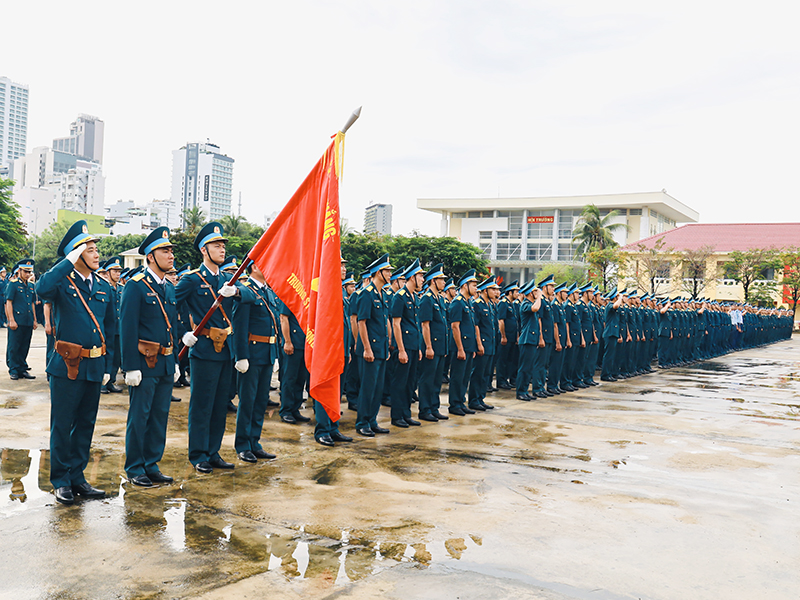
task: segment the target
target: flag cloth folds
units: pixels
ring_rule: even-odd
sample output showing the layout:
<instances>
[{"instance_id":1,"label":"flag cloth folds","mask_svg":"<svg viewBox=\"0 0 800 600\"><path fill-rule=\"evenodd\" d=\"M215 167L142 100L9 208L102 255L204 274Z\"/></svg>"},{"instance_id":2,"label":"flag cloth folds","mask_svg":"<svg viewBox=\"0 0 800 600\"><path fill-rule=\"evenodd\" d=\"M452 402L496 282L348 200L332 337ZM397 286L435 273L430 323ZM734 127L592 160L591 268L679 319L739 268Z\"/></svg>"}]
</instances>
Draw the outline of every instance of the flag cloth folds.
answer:
<instances>
[{"instance_id":1,"label":"flag cloth folds","mask_svg":"<svg viewBox=\"0 0 800 600\"><path fill-rule=\"evenodd\" d=\"M340 375L344 370L343 305L341 276L339 195L338 188L342 165L344 134L339 132L324 154L280 213L248 254L262 272L270 286L296 317L306 336L306 365L310 374L310 395L323 406L333 422L340 419Z\"/></svg>"}]
</instances>

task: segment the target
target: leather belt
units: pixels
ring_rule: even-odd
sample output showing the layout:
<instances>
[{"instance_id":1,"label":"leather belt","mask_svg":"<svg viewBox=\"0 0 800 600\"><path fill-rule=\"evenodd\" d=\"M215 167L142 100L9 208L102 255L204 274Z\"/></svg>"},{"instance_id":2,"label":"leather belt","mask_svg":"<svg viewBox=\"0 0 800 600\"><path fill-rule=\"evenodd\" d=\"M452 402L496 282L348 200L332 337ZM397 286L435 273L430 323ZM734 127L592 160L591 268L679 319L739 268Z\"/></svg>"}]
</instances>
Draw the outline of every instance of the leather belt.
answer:
<instances>
[{"instance_id":1,"label":"leather belt","mask_svg":"<svg viewBox=\"0 0 800 600\"><path fill-rule=\"evenodd\" d=\"M255 342L267 343L272 344L276 342L276 336L261 336L250 333L248 336L248 341Z\"/></svg>"},{"instance_id":2,"label":"leather belt","mask_svg":"<svg viewBox=\"0 0 800 600\"><path fill-rule=\"evenodd\" d=\"M81 358L98 358L106 354L106 348L104 343L101 347L83 348L81 350Z\"/></svg>"},{"instance_id":3,"label":"leather belt","mask_svg":"<svg viewBox=\"0 0 800 600\"><path fill-rule=\"evenodd\" d=\"M173 347L171 346L164 347L162 346L158 352L162 355L171 355L173 352Z\"/></svg>"},{"instance_id":4,"label":"leather belt","mask_svg":"<svg viewBox=\"0 0 800 600\"><path fill-rule=\"evenodd\" d=\"M210 330L209 328L205 328L199 332L199 335L208 337L210 334ZM222 331L226 331L229 336L232 332L232 328L230 326L226 328Z\"/></svg>"}]
</instances>

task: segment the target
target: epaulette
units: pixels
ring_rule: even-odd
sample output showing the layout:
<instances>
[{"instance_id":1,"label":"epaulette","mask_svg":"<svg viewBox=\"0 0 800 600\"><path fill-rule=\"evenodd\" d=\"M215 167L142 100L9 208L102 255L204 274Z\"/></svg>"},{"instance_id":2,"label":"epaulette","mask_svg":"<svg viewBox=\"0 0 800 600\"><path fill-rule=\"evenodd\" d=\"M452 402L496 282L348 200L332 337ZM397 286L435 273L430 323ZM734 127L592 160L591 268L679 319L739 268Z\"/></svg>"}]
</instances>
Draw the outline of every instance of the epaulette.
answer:
<instances>
[{"instance_id":1,"label":"epaulette","mask_svg":"<svg viewBox=\"0 0 800 600\"><path fill-rule=\"evenodd\" d=\"M370 283L365 289L368 291L373 291L373 285Z\"/></svg>"},{"instance_id":2,"label":"epaulette","mask_svg":"<svg viewBox=\"0 0 800 600\"><path fill-rule=\"evenodd\" d=\"M195 273L198 273L200 270L199 266L198 268L194 269L192 269L185 274L188 275Z\"/></svg>"},{"instance_id":3,"label":"epaulette","mask_svg":"<svg viewBox=\"0 0 800 600\"><path fill-rule=\"evenodd\" d=\"M251 281L248 279L246 279L242 280L241 277L239 281L241 281L242 285L249 287L251 285Z\"/></svg>"},{"instance_id":4,"label":"epaulette","mask_svg":"<svg viewBox=\"0 0 800 600\"><path fill-rule=\"evenodd\" d=\"M483 302L483 299L479 297L475 299L476 304L477 303L479 303Z\"/></svg>"},{"instance_id":5,"label":"epaulette","mask_svg":"<svg viewBox=\"0 0 800 600\"><path fill-rule=\"evenodd\" d=\"M406 291L405 289L401 289L398 293L400 295L405 295Z\"/></svg>"},{"instance_id":6,"label":"epaulette","mask_svg":"<svg viewBox=\"0 0 800 600\"><path fill-rule=\"evenodd\" d=\"M136 275L131 278L129 278L133 281L137 281L137 282L143 279L144 277L144 273L137 273Z\"/></svg>"}]
</instances>

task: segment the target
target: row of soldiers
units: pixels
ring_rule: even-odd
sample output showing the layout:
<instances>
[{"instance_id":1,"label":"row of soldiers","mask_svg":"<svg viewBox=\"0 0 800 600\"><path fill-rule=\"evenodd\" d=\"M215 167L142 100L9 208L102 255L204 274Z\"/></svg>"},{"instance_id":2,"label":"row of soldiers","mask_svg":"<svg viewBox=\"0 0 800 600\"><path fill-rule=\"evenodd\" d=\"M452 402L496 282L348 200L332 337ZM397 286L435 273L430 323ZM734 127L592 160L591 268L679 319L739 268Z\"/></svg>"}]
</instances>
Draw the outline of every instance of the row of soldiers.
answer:
<instances>
[{"instance_id":1,"label":"row of soldiers","mask_svg":"<svg viewBox=\"0 0 800 600\"><path fill-rule=\"evenodd\" d=\"M160 471L173 385L186 374L175 357L181 347L187 347L191 385L188 426L190 461L200 474L236 467L220 455L232 385L239 394L234 445L238 459L245 462L276 458L260 445L274 363L279 361L281 386L280 419L293 425L311 420L300 412L309 375L304 363L305 335L293 313L273 294L256 265L249 265L249 277L232 286L226 267L226 240L221 224L210 222L197 233L194 244L204 261L199 268L174 270L174 254L167 227L156 228L138 248L145 261L141 271L125 274L118 256L105 263L106 277L97 276L100 264L96 241L82 220L71 226L57 250L61 260L38 281L35 291L46 303L45 319L50 325L47 370L51 393L51 480L59 503L72 504L77 496L102 498L106 493L90 486L84 477L101 391L114 383L118 369L123 372L130 396L126 435L125 473L132 484L145 487L173 481ZM573 324L583 299L600 308L605 301L616 311L634 295L625 292L600 298L593 288L556 286L553 281L506 286L504 299L494 277L479 284L473 269L455 283L447 281L440 263L424 273L418 261L397 273L385 254L370 265L358 293L342 262L345 369L341 379L357 415L356 432L367 437L389 432L376 423L381 402L391 403L392 425L402 428L421 424L412 418L411 402L418 401L420 420L435 421L449 418L440 411L439 392L449 372L449 414L462 415L493 408L486 401L495 369L500 387L516 386L518 399L530 399L540 388L539 381L553 381L551 393L594 383L585 363L602 358L604 365L625 365L627 338L614 345L605 334L605 353L570 351L600 345L599 331L608 332L609 308L604 308L605 330L592 324L586 331ZM326 446L352 441L315 401L315 440ZM220 305L201 330L195 329L214 303ZM620 331L637 332L633 316ZM564 357L556 369L550 354ZM33 270L33 261L26 261L25 270Z\"/></svg>"}]
</instances>

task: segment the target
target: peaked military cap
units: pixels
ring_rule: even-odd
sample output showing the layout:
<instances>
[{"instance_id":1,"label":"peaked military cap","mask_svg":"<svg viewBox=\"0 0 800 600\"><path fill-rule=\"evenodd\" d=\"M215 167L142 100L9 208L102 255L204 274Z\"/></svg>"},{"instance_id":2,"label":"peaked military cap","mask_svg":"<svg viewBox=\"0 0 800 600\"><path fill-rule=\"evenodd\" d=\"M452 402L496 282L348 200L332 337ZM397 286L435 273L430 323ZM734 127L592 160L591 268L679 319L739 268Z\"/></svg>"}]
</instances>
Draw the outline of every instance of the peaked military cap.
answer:
<instances>
[{"instance_id":1,"label":"peaked military cap","mask_svg":"<svg viewBox=\"0 0 800 600\"><path fill-rule=\"evenodd\" d=\"M350 271L346 273L346 277L345 278L342 282L342 286L343 286L356 283L353 276L353 273L354 272Z\"/></svg>"},{"instance_id":2,"label":"peaked military cap","mask_svg":"<svg viewBox=\"0 0 800 600\"><path fill-rule=\"evenodd\" d=\"M367 270L363 271L362 272L359 279L363 281L363 280L369 278L370 276L370 272L368 268Z\"/></svg>"},{"instance_id":3,"label":"peaked military cap","mask_svg":"<svg viewBox=\"0 0 800 600\"><path fill-rule=\"evenodd\" d=\"M559 293L563 291L567 291L567 284L568 283L564 282L560 284L558 284L555 288L554 293Z\"/></svg>"},{"instance_id":4,"label":"peaked military cap","mask_svg":"<svg viewBox=\"0 0 800 600\"><path fill-rule=\"evenodd\" d=\"M404 272L401 277L408 279L409 278L423 271L419 263L419 259L415 259L412 263Z\"/></svg>"},{"instance_id":5,"label":"peaked military cap","mask_svg":"<svg viewBox=\"0 0 800 600\"><path fill-rule=\"evenodd\" d=\"M130 272L130 268L125 268L121 271L120 275L120 279L124 279L127 278L127 277Z\"/></svg>"},{"instance_id":6,"label":"peaked military cap","mask_svg":"<svg viewBox=\"0 0 800 600\"><path fill-rule=\"evenodd\" d=\"M229 240L224 237L224 228L219 222L213 221L203 226L196 236L194 242L195 249L199 251L208 243L219 241L226 242Z\"/></svg>"},{"instance_id":7,"label":"peaked military cap","mask_svg":"<svg viewBox=\"0 0 800 600\"><path fill-rule=\"evenodd\" d=\"M450 289L455 287L454 281L451 277L450 279L448 279L443 290L444 291L446 291Z\"/></svg>"},{"instance_id":8,"label":"peaked military cap","mask_svg":"<svg viewBox=\"0 0 800 600\"><path fill-rule=\"evenodd\" d=\"M546 285L555 285L554 275L550 274L552 275L548 275L538 283L538 287L542 287Z\"/></svg>"},{"instance_id":9,"label":"peaked military cap","mask_svg":"<svg viewBox=\"0 0 800 600\"><path fill-rule=\"evenodd\" d=\"M519 290L519 285L518 280L514 280L514 281L510 283L503 287L502 292L504 294L515 290Z\"/></svg>"},{"instance_id":10,"label":"peaked military cap","mask_svg":"<svg viewBox=\"0 0 800 600\"><path fill-rule=\"evenodd\" d=\"M113 256L106 261L103 266L106 270L114 268L115 269L123 269L122 262L122 258L119 256Z\"/></svg>"},{"instance_id":11,"label":"peaked military cap","mask_svg":"<svg viewBox=\"0 0 800 600\"><path fill-rule=\"evenodd\" d=\"M407 268L408 267L400 267L396 269L395 269L391 275L390 278L390 282L396 280L400 278L405 278L405 272Z\"/></svg>"},{"instance_id":12,"label":"peaked military cap","mask_svg":"<svg viewBox=\"0 0 800 600\"><path fill-rule=\"evenodd\" d=\"M386 253L377 259L367 267L370 276L374 274L383 269L393 269L390 263L389 259L389 255L390 254Z\"/></svg>"},{"instance_id":13,"label":"peaked military cap","mask_svg":"<svg viewBox=\"0 0 800 600\"><path fill-rule=\"evenodd\" d=\"M147 236L138 249L139 254L146 256L158 248L167 248L173 246L169 239L169 228L165 226L160 226L155 229Z\"/></svg>"},{"instance_id":14,"label":"peaked military cap","mask_svg":"<svg viewBox=\"0 0 800 600\"><path fill-rule=\"evenodd\" d=\"M445 278L443 271L443 263L439 263L429 269L424 278L425 284L437 278Z\"/></svg>"},{"instance_id":15,"label":"peaked military cap","mask_svg":"<svg viewBox=\"0 0 800 600\"><path fill-rule=\"evenodd\" d=\"M236 255L231 255L226 258L221 267L224 270L237 270L239 266Z\"/></svg>"},{"instance_id":16,"label":"peaked military cap","mask_svg":"<svg viewBox=\"0 0 800 600\"><path fill-rule=\"evenodd\" d=\"M627 292L628 297L632 299L637 297L638 293L638 291L634 289L628 293Z\"/></svg>"},{"instance_id":17,"label":"peaked military cap","mask_svg":"<svg viewBox=\"0 0 800 600\"><path fill-rule=\"evenodd\" d=\"M15 266L17 269L29 271L34 271L34 260L30 258L26 258L17 262Z\"/></svg>"},{"instance_id":18,"label":"peaked military cap","mask_svg":"<svg viewBox=\"0 0 800 600\"><path fill-rule=\"evenodd\" d=\"M461 277L458 282L458 287L459 289L464 285L472 281L477 281L476 274L476 269L470 269L464 273Z\"/></svg>"},{"instance_id":19,"label":"peaked military cap","mask_svg":"<svg viewBox=\"0 0 800 600\"><path fill-rule=\"evenodd\" d=\"M178 269L177 276L181 277L187 273L191 270L191 265L190 263L186 263Z\"/></svg>"},{"instance_id":20,"label":"peaked military cap","mask_svg":"<svg viewBox=\"0 0 800 600\"><path fill-rule=\"evenodd\" d=\"M593 284L589 283L586 283L579 289L580 293L585 293L593 290Z\"/></svg>"},{"instance_id":21,"label":"peaked military cap","mask_svg":"<svg viewBox=\"0 0 800 600\"><path fill-rule=\"evenodd\" d=\"M100 238L94 234L90 234L88 230L88 223L84 220L79 220L72 225L64 236L57 250L58 256L65 256L74 249L84 243L93 241L97 242Z\"/></svg>"},{"instance_id":22,"label":"peaked military cap","mask_svg":"<svg viewBox=\"0 0 800 600\"><path fill-rule=\"evenodd\" d=\"M609 300L614 300L619 294L619 292L616 286L611 290L611 291L606 294L606 298Z\"/></svg>"},{"instance_id":23,"label":"peaked military cap","mask_svg":"<svg viewBox=\"0 0 800 600\"><path fill-rule=\"evenodd\" d=\"M567 292L570 295L576 291L577 289L577 283L574 282L568 287Z\"/></svg>"},{"instance_id":24,"label":"peaked military cap","mask_svg":"<svg viewBox=\"0 0 800 600\"><path fill-rule=\"evenodd\" d=\"M486 279L478 285L478 291L483 291L490 288L494 287L495 288L499 288L496 282L496 276L492 275Z\"/></svg>"}]
</instances>

